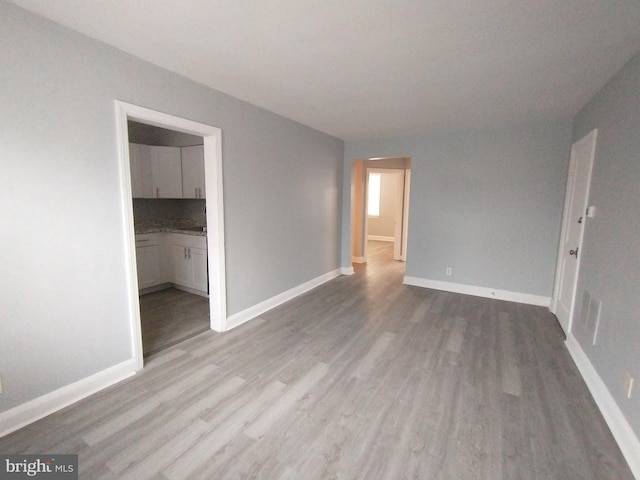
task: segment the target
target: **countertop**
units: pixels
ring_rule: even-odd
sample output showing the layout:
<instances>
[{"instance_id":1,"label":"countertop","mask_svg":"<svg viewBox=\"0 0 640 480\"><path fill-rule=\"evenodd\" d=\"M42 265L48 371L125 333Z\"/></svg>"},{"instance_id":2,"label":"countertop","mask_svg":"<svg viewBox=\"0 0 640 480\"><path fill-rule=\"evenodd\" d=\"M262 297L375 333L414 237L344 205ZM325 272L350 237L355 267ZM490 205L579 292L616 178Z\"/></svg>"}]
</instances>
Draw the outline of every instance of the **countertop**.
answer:
<instances>
[{"instance_id":1,"label":"countertop","mask_svg":"<svg viewBox=\"0 0 640 480\"><path fill-rule=\"evenodd\" d=\"M144 223L146 224L135 224L135 234L164 233L176 233L197 236L202 236L206 237L206 226L192 225L161 225Z\"/></svg>"}]
</instances>

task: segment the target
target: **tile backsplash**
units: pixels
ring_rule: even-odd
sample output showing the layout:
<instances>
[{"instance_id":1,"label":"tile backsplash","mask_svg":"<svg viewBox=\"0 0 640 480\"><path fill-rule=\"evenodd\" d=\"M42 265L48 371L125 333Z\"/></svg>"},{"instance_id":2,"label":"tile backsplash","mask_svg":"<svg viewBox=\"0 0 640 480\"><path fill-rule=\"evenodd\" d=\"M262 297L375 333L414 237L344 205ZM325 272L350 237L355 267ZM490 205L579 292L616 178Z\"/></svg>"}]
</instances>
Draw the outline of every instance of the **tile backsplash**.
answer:
<instances>
[{"instance_id":1,"label":"tile backsplash","mask_svg":"<svg viewBox=\"0 0 640 480\"><path fill-rule=\"evenodd\" d=\"M173 225L177 223L185 223L197 225L206 225L206 215L205 210L206 200L202 199L145 199L133 198L134 224L146 224Z\"/></svg>"}]
</instances>

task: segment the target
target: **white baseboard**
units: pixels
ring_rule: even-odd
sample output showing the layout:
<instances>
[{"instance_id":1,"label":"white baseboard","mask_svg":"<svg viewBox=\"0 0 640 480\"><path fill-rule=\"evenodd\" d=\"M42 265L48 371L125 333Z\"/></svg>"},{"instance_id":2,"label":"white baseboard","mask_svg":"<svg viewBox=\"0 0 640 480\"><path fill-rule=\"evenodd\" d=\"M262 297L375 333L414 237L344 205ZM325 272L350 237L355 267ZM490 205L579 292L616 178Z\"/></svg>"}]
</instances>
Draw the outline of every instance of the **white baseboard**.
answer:
<instances>
[{"instance_id":1,"label":"white baseboard","mask_svg":"<svg viewBox=\"0 0 640 480\"><path fill-rule=\"evenodd\" d=\"M171 283L164 283L150 287L139 289L138 293L140 296L165 290L171 288L172 288L173 284Z\"/></svg>"},{"instance_id":2,"label":"white baseboard","mask_svg":"<svg viewBox=\"0 0 640 480\"><path fill-rule=\"evenodd\" d=\"M426 288L464 294L488 298L491 298L508 301L539 306L549 307L551 301L550 297L541 296L529 294L469 285L418 278L418 277L405 276L403 282L404 284Z\"/></svg>"},{"instance_id":3,"label":"white baseboard","mask_svg":"<svg viewBox=\"0 0 640 480\"><path fill-rule=\"evenodd\" d=\"M292 299L312 289L341 275L341 269L336 269L284 292L242 311L232 315L227 318L226 327L227 331L240 325L275 307Z\"/></svg>"},{"instance_id":4,"label":"white baseboard","mask_svg":"<svg viewBox=\"0 0 640 480\"><path fill-rule=\"evenodd\" d=\"M173 288L206 298L210 298L207 292L196 289L173 283L169 282L150 287L145 288L138 291L140 296L165 290L171 288Z\"/></svg>"},{"instance_id":5,"label":"white baseboard","mask_svg":"<svg viewBox=\"0 0 640 480\"><path fill-rule=\"evenodd\" d=\"M634 476L640 480L640 441L627 421L614 398L574 336L570 332L565 343L574 361L613 435Z\"/></svg>"},{"instance_id":6,"label":"white baseboard","mask_svg":"<svg viewBox=\"0 0 640 480\"><path fill-rule=\"evenodd\" d=\"M209 298L209 297L208 293L200 290L195 289L181 285L176 284L172 284L173 288L205 298Z\"/></svg>"},{"instance_id":7,"label":"white baseboard","mask_svg":"<svg viewBox=\"0 0 640 480\"><path fill-rule=\"evenodd\" d=\"M343 275L352 275L356 272L355 271L353 266L349 267L341 267L340 269L340 273Z\"/></svg>"},{"instance_id":8,"label":"white baseboard","mask_svg":"<svg viewBox=\"0 0 640 480\"><path fill-rule=\"evenodd\" d=\"M354 257L356 256L352 257L352 263L363 264L361 263L366 263L366 257L363 256L359 257Z\"/></svg>"},{"instance_id":9,"label":"white baseboard","mask_svg":"<svg viewBox=\"0 0 640 480\"><path fill-rule=\"evenodd\" d=\"M0 437L4 436L99 391L135 374L135 363L132 359L113 366L54 391L36 398L4 412L0 413Z\"/></svg>"},{"instance_id":10,"label":"white baseboard","mask_svg":"<svg viewBox=\"0 0 640 480\"><path fill-rule=\"evenodd\" d=\"M392 242L395 240L393 236L388 236L372 235L368 235L367 238L369 240L379 241Z\"/></svg>"}]
</instances>

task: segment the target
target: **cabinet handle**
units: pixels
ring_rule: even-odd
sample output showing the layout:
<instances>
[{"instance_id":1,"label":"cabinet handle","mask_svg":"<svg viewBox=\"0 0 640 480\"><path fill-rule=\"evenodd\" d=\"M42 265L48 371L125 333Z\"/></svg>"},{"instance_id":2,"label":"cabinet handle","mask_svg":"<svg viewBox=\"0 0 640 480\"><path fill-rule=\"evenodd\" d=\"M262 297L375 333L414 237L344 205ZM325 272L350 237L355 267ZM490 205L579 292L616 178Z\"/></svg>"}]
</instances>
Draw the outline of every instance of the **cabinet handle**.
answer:
<instances>
[{"instance_id":1,"label":"cabinet handle","mask_svg":"<svg viewBox=\"0 0 640 480\"><path fill-rule=\"evenodd\" d=\"M187 259L187 248L185 247L183 247L184 251L184 258Z\"/></svg>"},{"instance_id":2,"label":"cabinet handle","mask_svg":"<svg viewBox=\"0 0 640 480\"><path fill-rule=\"evenodd\" d=\"M159 198L159 187L156 187L156 198Z\"/></svg>"},{"instance_id":3,"label":"cabinet handle","mask_svg":"<svg viewBox=\"0 0 640 480\"><path fill-rule=\"evenodd\" d=\"M136 243L141 242L148 242L151 240L149 239L138 239L137 238Z\"/></svg>"}]
</instances>

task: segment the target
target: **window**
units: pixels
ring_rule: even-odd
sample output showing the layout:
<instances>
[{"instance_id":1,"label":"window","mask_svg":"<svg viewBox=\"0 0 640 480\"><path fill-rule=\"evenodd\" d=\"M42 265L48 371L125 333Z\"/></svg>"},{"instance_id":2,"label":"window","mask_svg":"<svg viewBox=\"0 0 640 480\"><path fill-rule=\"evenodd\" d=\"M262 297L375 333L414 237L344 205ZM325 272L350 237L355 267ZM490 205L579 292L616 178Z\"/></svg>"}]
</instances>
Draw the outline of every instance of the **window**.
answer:
<instances>
[{"instance_id":1,"label":"window","mask_svg":"<svg viewBox=\"0 0 640 480\"><path fill-rule=\"evenodd\" d=\"M368 192L368 216L375 217L379 217L380 213L381 180L381 173L369 173Z\"/></svg>"}]
</instances>

